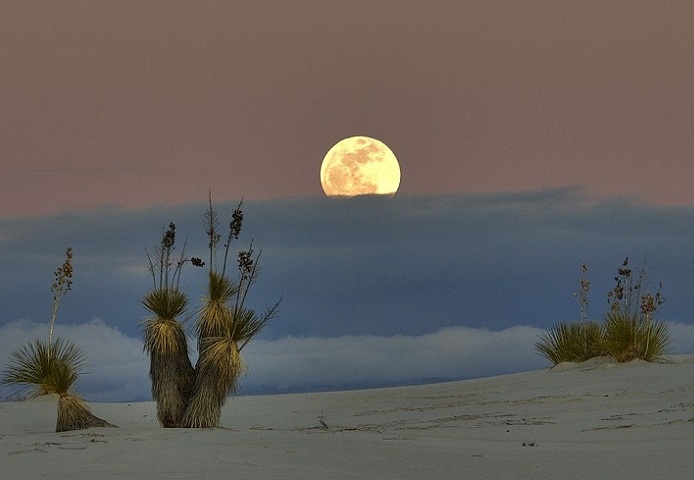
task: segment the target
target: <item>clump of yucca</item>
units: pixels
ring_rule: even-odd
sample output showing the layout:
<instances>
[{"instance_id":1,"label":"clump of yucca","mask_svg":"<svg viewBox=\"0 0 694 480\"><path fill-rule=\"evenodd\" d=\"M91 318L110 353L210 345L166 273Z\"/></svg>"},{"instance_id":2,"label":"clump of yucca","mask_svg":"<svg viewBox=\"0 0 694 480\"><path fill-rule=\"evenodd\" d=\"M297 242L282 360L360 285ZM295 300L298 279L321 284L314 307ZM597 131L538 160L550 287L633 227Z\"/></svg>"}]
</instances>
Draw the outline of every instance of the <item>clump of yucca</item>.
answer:
<instances>
[{"instance_id":1,"label":"clump of yucca","mask_svg":"<svg viewBox=\"0 0 694 480\"><path fill-rule=\"evenodd\" d=\"M181 270L185 262L185 247L178 259L174 259L175 241L176 234L175 224L170 223L154 255L147 254L149 270L153 281L153 289L142 299L142 306L153 315L143 321L144 350L150 355L150 375L153 397L156 402L158 419L164 427L178 427L186 409L193 381L193 368L189 359L186 334L181 318L185 315L188 301L187 296L179 288Z\"/></svg>"},{"instance_id":2,"label":"clump of yucca","mask_svg":"<svg viewBox=\"0 0 694 480\"><path fill-rule=\"evenodd\" d=\"M607 298L610 307L602 325L595 322L588 322L586 318L588 289L590 284L585 277L587 266L583 263L580 284L581 321L577 323L561 323L549 329L535 345L537 351L555 364L565 361L578 362L602 355L610 355L618 361L623 362L639 359L650 361L658 360L665 352L670 342L669 330L665 322L653 320L653 315L664 302L661 282L655 296L648 291L646 268L639 269L635 277L629 266L627 257L619 268L615 277L615 287L608 293Z\"/></svg>"},{"instance_id":3,"label":"clump of yucca","mask_svg":"<svg viewBox=\"0 0 694 480\"><path fill-rule=\"evenodd\" d=\"M628 316L622 313L611 312L606 315L605 322L605 348L618 362L626 362L636 359L648 361L657 361L662 357L670 343L670 336L667 324L660 321L645 321L637 315Z\"/></svg>"},{"instance_id":4,"label":"clump of yucca","mask_svg":"<svg viewBox=\"0 0 694 480\"><path fill-rule=\"evenodd\" d=\"M246 371L241 352L244 347L276 313L279 302L261 315L245 305L250 286L255 283L260 272L258 268L259 254L255 254L252 246L238 253L238 281L231 280L226 273L231 243L239 237L243 220L242 203L233 211L221 262L218 258L218 245L223 237L219 232L219 219L210 199L209 206L205 213L205 223L209 252L207 289L197 313L194 329L197 336L198 359L194 368L189 358L184 323L187 310L187 296L178 288L182 266L189 261L195 266L202 267L206 264L199 258L186 259L183 254L174 262L175 226L171 223L154 258L148 255L150 271L154 280L154 289L146 295L142 305L155 315L144 322L145 349L150 355L150 375L160 423L165 427L207 428L219 426L222 408L228 395L234 391L240 377Z\"/></svg>"},{"instance_id":5,"label":"clump of yucca","mask_svg":"<svg viewBox=\"0 0 694 480\"><path fill-rule=\"evenodd\" d=\"M548 329L536 345L537 351L555 364L565 361L574 362L581 362L591 358L607 354L604 339L604 327L593 321L576 323L562 322Z\"/></svg>"},{"instance_id":6,"label":"clump of yucca","mask_svg":"<svg viewBox=\"0 0 694 480\"><path fill-rule=\"evenodd\" d=\"M83 400L70 390L83 370L85 362L83 354L76 345L60 338L53 338L54 326L61 299L72 288L72 248L67 248L66 253L66 261L55 271L55 281L51 289L54 295L49 333L47 341L36 340L12 352L10 362L7 366L2 379L3 384L25 385L34 386L28 397L53 394L58 395L58 413L56 427L56 432L98 427L112 427L113 425L93 415Z\"/></svg>"},{"instance_id":7,"label":"clump of yucca","mask_svg":"<svg viewBox=\"0 0 694 480\"><path fill-rule=\"evenodd\" d=\"M663 285L661 281L655 294L648 292L648 280L645 267L641 267L634 272L629 266L629 259L626 257L614 278L615 286L608 294L608 302L610 306L610 310L605 317L605 342L607 351L618 361L625 362L637 359L648 361L654 361L660 359L665 353L670 343L670 336L669 329L666 323L654 319L654 315L658 309L665 301L662 291Z\"/></svg>"}]
</instances>

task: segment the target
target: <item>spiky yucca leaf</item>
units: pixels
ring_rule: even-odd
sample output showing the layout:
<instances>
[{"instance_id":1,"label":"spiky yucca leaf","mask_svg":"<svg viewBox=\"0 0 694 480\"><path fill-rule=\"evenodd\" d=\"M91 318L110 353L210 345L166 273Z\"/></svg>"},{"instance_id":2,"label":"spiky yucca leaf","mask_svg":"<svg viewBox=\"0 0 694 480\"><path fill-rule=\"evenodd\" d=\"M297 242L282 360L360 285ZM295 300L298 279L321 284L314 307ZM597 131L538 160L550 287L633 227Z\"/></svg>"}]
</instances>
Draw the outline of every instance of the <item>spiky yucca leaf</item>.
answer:
<instances>
[{"instance_id":1,"label":"spiky yucca leaf","mask_svg":"<svg viewBox=\"0 0 694 480\"><path fill-rule=\"evenodd\" d=\"M617 312L610 312L605 319L607 348L612 356L619 362L625 362L639 357L639 345L640 341L639 324L638 317L634 315L628 315Z\"/></svg>"},{"instance_id":2,"label":"spiky yucca leaf","mask_svg":"<svg viewBox=\"0 0 694 480\"><path fill-rule=\"evenodd\" d=\"M243 350L246 344L262 330L267 322L277 315L279 304L279 300L273 307L266 309L260 317L256 311L248 308L241 308L234 317L234 324L233 328L235 333L235 337L240 344L239 351Z\"/></svg>"},{"instance_id":3,"label":"spiky yucca leaf","mask_svg":"<svg viewBox=\"0 0 694 480\"><path fill-rule=\"evenodd\" d=\"M6 368L2 380L3 384L19 384L30 385L36 388L32 395L57 394L67 394L77 379L84 365L84 356L77 346L60 338L56 339L50 343L37 340L22 347L12 352L10 362Z\"/></svg>"},{"instance_id":4,"label":"spiky yucca leaf","mask_svg":"<svg viewBox=\"0 0 694 480\"><path fill-rule=\"evenodd\" d=\"M671 339L668 325L664 322L660 321L653 321L643 326L643 338L642 359L648 361L656 361L661 359L664 354L666 354L671 343Z\"/></svg>"},{"instance_id":5,"label":"spiky yucca leaf","mask_svg":"<svg viewBox=\"0 0 694 480\"><path fill-rule=\"evenodd\" d=\"M228 277L224 276L219 272L211 271L209 274L209 279L207 296L210 301L228 302L238 291L238 285L230 280Z\"/></svg>"},{"instance_id":6,"label":"spiky yucca leaf","mask_svg":"<svg viewBox=\"0 0 694 480\"><path fill-rule=\"evenodd\" d=\"M231 322L232 312L229 306L223 302L206 300L201 310L196 324L196 328L198 335L201 340L213 336L217 336L223 333Z\"/></svg>"},{"instance_id":7,"label":"spiky yucca leaf","mask_svg":"<svg viewBox=\"0 0 694 480\"><path fill-rule=\"evenodd\" d=\"M185 332L182 323L177 320L186 312L187 300L186 295L178 289L172 288L163 288L154 290L147 294L142 301L143 306L154 315L146 319L141 325L144 331L144 350L150 353L155 352L162 354L179 354L182 348L187 356L187 344Z\"/></svg>"},{"instance_id":8,"label":"spiky yucca leaf","mask_svg":"<svg viewBox=\"0 0 694 480\"><path fill-rule=\"evenodd\" d=\"M35 388L34 395L58 394L58 413L56 427L56 432L66 431L105 426L113 427L115 426L93 415L85 403L77 396L69 392L84 367L84 357L81 351L72 343L59 338L49 343L37 340L13 352L11 360L1 381L6 384L22 384L31 385Z\"/></svg>"},{"instance_id":9,"label":"spiky yucca leaf","mask_svg":"<svg viewBox=\"0 0 694 480\"><path fill-rule=\"evenodd\" d=\"M247 342L261 331L265 324L274 314L276 306L269 310L261 317L253 310L249 308L239 308L235 313L229 307L221 308L217 304L219 318L217 319L218 329L215 336L201 337L199 365L204 371L215 372L215 376L218 380L218 388L223 391L225 395L233 392L238 379L245 371L245 365L240 351ZM204 309L204 313L209 311Z\"/></svg>"},{"instance_id":10,"label":"spiky yucca leaf","mask_svg":"<svg viewBox=\"0 0 694 480\"><path fill-rule=\"evenodd\" d=\"M187 296L181 291L173 287L155 289L145 295L142 301L142 305L155 316L160 318L173 319L179 318L185 313L187 305Z\"/></svg>"}]
</instances>

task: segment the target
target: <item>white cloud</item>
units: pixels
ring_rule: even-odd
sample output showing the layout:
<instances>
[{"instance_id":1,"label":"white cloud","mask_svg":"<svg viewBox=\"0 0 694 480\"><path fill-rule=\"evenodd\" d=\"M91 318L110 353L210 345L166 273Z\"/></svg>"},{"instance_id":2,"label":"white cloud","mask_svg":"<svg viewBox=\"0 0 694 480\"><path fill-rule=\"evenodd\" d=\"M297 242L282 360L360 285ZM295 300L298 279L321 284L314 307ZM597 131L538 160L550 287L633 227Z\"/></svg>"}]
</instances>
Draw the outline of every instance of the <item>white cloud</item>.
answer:
<instances>
[{"instance_id":1,"label":"white cloud","mask_svg":"<svg viewBox=\"0 0 694 480\"><path fill-rule=\"evenodd\" d=\"M346 336L330 338L305 337L286 337L276 340L255 340L243 352L248 364L248 375L243 379L242 388L246 391L290 391L392 384L429 379L450 379L487 376L545 368L549 366L548 361L535 353L533 345L544 330L527 326L515 326L499 331L461 327L453 327L418 336ZM89 374L80 377L77 389L89 401L122 401L150 399L149 364L140 339L127 336L100 321L96 320L85 324L58 324L56 333L76 343L86 353ZM46 337L48 325L21 320L12 322L0 328L0 362L4 366L13 350L29 341ZM672 353L694 353L694 325L670 323L673 341ZM3 396L8 395L12 389L4 387Z\"/></svg>"},{"instance_id":2,"label":"white cloud","mask_svg":"<svg viewBox=\"0 0 694 480\"><path fill-rule=\"evenodd\" d=\"M287 337L273 341L254 341L245 353L249 368L249 385L258 388L292 389L297 387L384 384L439 378L452 379L483 376L541 368L547 363L533 351L533 345L542 330L533 327L515 326L498 332L464 327L445 328L434 333L417 336L346 336L335 338L305 338Z\"/></svg>"}]
</instances>

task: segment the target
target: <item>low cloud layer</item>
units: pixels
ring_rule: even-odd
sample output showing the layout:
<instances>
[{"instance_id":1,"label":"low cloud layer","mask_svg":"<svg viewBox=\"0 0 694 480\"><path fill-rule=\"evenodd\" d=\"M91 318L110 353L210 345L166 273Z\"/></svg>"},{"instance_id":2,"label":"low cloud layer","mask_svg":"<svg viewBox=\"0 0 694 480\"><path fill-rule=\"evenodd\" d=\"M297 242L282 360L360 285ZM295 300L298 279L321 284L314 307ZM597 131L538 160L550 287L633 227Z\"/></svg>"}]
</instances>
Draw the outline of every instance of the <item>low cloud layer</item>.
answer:
<instances>
[{"instance_id":1,"label":"low cloud layer","mask_svg":"<svg viewBox=\"0 0 694 480\"><path fill-rule=\"evenodd\" d=\"M525 326L516 326L498 332L464 327L451 327L419 336L345 336L333 338L304 338L288 337L273 341L256 341L248 350L249 376L246 388L261 390L276 389L280 391L302 390L403 384L421 381L461 379L541 368L546 363L533 352L533 344L542 330Z\"/></svg>"},{"instance_id":2,"label":"low cloud layer","mask_svg":"<svg viewBox=\"0 0 694 480\"><path fill-rule=\"evenodd\" d=\"M634 269L646 265L652 287L663 281L666 301L656 316L672 323L679 353L694 345L687 326L694 324L694 248L694 207L666 207L644 204L629 198L588 199L578 188L502 194L338 199L315 197L246 202L243 232L235 248L245 248L252 240L261 253L262 276L248 299L259 310L282 297L279 314L248 348L250 376L241 385L247 391L286 390L415 381L424 378L461 378L537 367L541 359L531 350L538 333L561 320L577 320L580 266L587 261L590 283L588 316L599 320L607 309L606 294L614 285L613 276L627 255ZM188 255L207 257L203 222L204 203L134 211L115 208L38 217L0 218L0 320L2 355L17 346L17 335L44 337L37 326L49 320L53 271L62 263L66 246L74 247L74 288L62 301L57 321L58 334L76 341L88 351L93 374L84 377L85 390L100 398L149 398L146 359L140 347L138 326L146 314L139 301L151 286L144 250L155 248L167 223L176 222L180 249L185 241ZM202 295L207 274L203 269L186 268L181 284L194 305ZM237 203L217 204L223 226Z\"/></svg>"},{"instance_id":3,"label":"low cloud layer","mask_svg":"<svg viewBox=\"0 0 694 480\"><path fill-rule=\"evenodd\" d=\"M543 330L526 326L514 326L500 331L463 327L452 327L419 336L346 336L331 338L308 338L287 337L274 340L259 340L252 343L243 351L249 370L239 386L242 394L313 391L399 385L423 382L472 378L549 368L549 362L534 351L534 344ZM76 388L89 401L133 401L150 399L149 364L140 339L129 337L99 321L60 326L60 335L76 343L84 352L88 362L87 373L80 378ZM48 325L19 321L0 327L0 362L5 365L12 351L29 341L46 338ZM672 323L670 327L674 341L670 351L675 354L694 352L694 326ZM4 386L1 397L9 397L18 389Z\"/></svg>"}]
</instances>

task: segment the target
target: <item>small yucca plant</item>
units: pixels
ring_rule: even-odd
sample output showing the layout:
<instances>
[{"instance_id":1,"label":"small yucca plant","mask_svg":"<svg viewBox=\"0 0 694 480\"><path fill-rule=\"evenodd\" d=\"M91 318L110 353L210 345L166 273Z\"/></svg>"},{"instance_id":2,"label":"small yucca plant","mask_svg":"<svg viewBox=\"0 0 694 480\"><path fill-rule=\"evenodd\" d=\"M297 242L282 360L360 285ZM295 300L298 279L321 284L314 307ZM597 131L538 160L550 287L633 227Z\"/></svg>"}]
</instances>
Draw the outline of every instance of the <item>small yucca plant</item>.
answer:
<instances>
[{"instance_id":1,"label":"small yucca plant","mask_svg":"<svg viewBox=\"0 0 694 480\"><path fill-rule=\"evenodd\" d=\"M157 405L157 413L160 423L166 427L178 427L185 411L193 380L193 368L189 359L186 333L182 323L176 319L185 312L187 300L185 295L176 289L165 288L151 291L143 300L143 306L154 315L144 320L144 349L150 356L150 376L152 383L152 393Z\"/></svg>"},{"instance_id":2,"label":"small yucca plant","mask_svg":"<svg viewBox=\"0 0 694 480\"><path fill-rule=\"evenodd\" d=\"M7 366L2 380L5 384L28 385L34 388L27 397L53 394L65 394L71 389L82 370L84 363L84 357L80 350L72 343L57 338L50 343L36 340L12 352L10 362Z\"/></svg>"},{"instance_id":3,"label":"small yucca plant","mask_svg":"<svg viewBox=\"0 0 694 480\"><path fill-rule=\"evenodd\" d=\"M619 362L626 362L636 359L651 361L659 360L665 353L670 341L669 329L665 323L657 321L644 321L637 315L627 315L623 312L610 311L605 318L605 341L608 352Z\"/></svg>"},{"instance_id":4,"label":"small yucca plant","mask_svg":"<svg viewBox=\"0 0 694 480\"><path fill-rule=\"evenodd\" d=\"M3 383L8 384L33 386L34 390L30 392L29 397L53 394L58 395L58 413L56 427L56 432L68 431L96 427L112 427L110 423L93 415L83 400L71 391L84 365L84 357L82 353L75 345L60 338L56 339L50 343L37 340L24 346L13 352L8 366L2 379Z\"/></svg>"},{"instance_id":5,"label":"small yucca plant","mask_svg":"<svg viewBox=\"0 0 694 480\"><path fill-rule=\"evenodd\" d=\"M581 362L607 353L604 340L604 335L602 326L595 322L569 323L562 322L550 328L546 332L535 345L536 350L555 364L562 362Z\"/></svg>"},{"instance_id":6,"label":"small yucca plant","mask_svg":"<svg viewBox=\"0 0 694 480\"><path fill-rule=\"evenodd\" d=\"M606 344L609 352L617 361L626 362L636 359L651 361L659 360L665 353L670 343L669 327L663 322L654 320L653 316L657 310L665 301L662 291L663 286L660 282L655 295L645 291L647 287L647 275L645 267L638 268L634 273L629 266L629 260L627 256L618 270L615 279L616 285L608 294L608 302L610 306L610 310L605 317L605 330Z\"/></svg>"},{"instance_id":7,"label":"small yucca plant","mask_svg":"<svg viewBox=\"0 0 694 480\"><path fill-rule=\"evenodd\" d=\"M188 404L188 399L192 388L194 371L188 355L188 347L186 333L181 319L186 313L188 300L186 295L178 289L181 269L186 260L182 256L174 263L173 256L175 245L175 224L171 223L165 232L154 257L148 255L148 265L153 281L153 289L142 299L142 306L152 314L141 323L144 340L144 349L150 356L150 376L152 387L152 393L157 405L157 417L163 427L178 427ZM197 259L191 259L192 263L197 264Z\"/></svg>"},{"instance_id":8,"label":"small yucca plant","mask_svg":"<svg viewBox=\"0 0 694 480\"><path fill-rule=\"evenodd\" d=\"M83 429L93 427L112 427L113 425L93 415L83 400L70 390L82 372L85 362L83 354L76 345L60 338L53 339L54 324L61 298L71 289L72 281L72 251L69 247L66 252L67 258L62 266L55 272L56 280L52 287L54 294L49 336L46 342L36 340L12 352L10 362L6 367L2 380L3 384L18 385L27 385L34 388L29 397L54 394L58 396L58 410L56 432Z\"/></svg>"}]
</instances>

